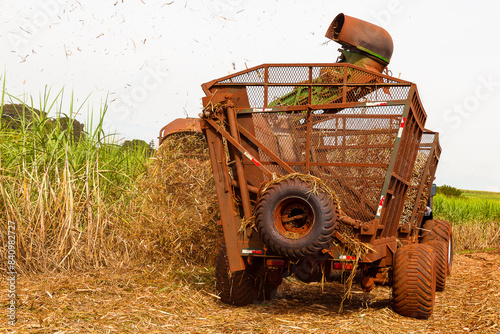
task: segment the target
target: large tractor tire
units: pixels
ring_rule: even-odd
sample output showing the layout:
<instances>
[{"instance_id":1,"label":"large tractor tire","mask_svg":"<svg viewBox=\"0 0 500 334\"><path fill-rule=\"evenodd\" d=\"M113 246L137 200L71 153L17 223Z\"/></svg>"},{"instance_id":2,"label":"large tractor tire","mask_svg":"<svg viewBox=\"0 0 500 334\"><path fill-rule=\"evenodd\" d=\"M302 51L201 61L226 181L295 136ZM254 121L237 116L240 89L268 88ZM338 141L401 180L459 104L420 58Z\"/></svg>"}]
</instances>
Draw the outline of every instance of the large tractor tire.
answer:
<instances>
[{"instance_id":1,"label":"large tractor tire","mask_svg":"<svg viewBox=\"0 0 500 334\"><path fill-rule=\"evenodd\" d=\"M448 258L448 245L444 241L438 240L433 240L425 244L432 247L436 254L436 291L444 291L446 283L448 263L447 264Z\"/></svg>"},{"instance_id":2,"label":"large tractor tire","mask_svg":"<svg viewBox=\"0 0 500 334\"><path fill-rule=\"evenodd\" d=\"M255 288L255 280L251 275L249 269L235 272L231 274L230 271L226 247L224 243L220 247L216 263L215 273L216 281L216 290L223 303L238 306L242 306L253 303L253 301L257 299L258 295Z\"/></svg>"},{"instance_id":3,"label":"large tractor tire","mask_svg":"<svg viewBox=\"0 0 500 334\"><path fill-rule=\"evenodd\" d=\"M433 249L430 245L422 244L413 244L399 248L395 255L393 273L393 307L394 311L404 316L420 319L428 319L432 314L435 301L436 278L435 261L435 253Z\"/></svg>"},{"instance_id":4,"label":"large tractor tire","mask_svg":"<svg viewBox=\"0 0 500 334\"><path fill-rule=\"evenodd\" d=\"M322 249L329 248L333 233L336 226L336 205L327 193L319 188L314 189L307 181L296 179L286 179L270 186L261 197L258 203L256 213L256 226L263 241L272 252L286 257L298 259L319 254Z\"/></svg>"},{"instance_id":5,"label":"large tractor tire","mask_svg":"<svg viewBox=\"0 0 500 334\"><path fill-rule=\"evenodd\" d=\"M437 240L444 241L447 246L447 266L446 271L449 276L451 273L452 264L453 258L453 242L452 227L450 222L442 220L437 219L426 221L422 227L423 228L420 241L422 243L427 243L433 240Z\"/></svg>"}]
</instances>

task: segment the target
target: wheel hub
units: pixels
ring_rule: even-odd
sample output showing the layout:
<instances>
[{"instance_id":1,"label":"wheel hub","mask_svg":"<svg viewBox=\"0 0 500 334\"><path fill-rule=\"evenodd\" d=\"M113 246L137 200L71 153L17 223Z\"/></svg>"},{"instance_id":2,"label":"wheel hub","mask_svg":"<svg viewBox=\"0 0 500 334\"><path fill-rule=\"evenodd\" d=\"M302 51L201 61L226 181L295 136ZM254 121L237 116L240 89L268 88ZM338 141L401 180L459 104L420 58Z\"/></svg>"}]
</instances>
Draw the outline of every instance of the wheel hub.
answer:
<instances>
[{"instance_id":1,"label":"wheel hub","mask_svg":"<svg viewBox=\"0 0 500 334\"><path fill-rule=\"evenodd\" d=\"M274 224L278 231L284 236L291 239L297 239L302 237L310 231L314 222L314 216L313 211L309 204L304 200L300 198L289 198L280 202L276 208L274 214Z\"/></svg>"}]
</instances>

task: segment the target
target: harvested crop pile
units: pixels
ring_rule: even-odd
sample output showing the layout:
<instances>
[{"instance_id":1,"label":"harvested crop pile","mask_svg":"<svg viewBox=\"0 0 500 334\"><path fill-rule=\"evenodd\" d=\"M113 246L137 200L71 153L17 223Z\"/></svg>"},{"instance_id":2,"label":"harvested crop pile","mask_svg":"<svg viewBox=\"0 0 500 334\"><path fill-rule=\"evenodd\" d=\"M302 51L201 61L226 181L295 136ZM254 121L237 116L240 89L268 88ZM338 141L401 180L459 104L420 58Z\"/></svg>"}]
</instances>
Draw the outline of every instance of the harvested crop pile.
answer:
<instances>
[{"instance_id":1,"label":"harvested crop pile","mask_svg":"<svg viewBox=\"0 0 500 334\"><path fill-rule=\"evenodd\" d=\"M142 223L135 227L135 237L139 246L139 251L146 251L147 256L151 259L164 259L174 263L187 261L191 263L211 263L217 251L217 245L220 232L215 222L219 219L219 212L211 168L205 139L199 134L184 134L172 136L166 139L158 149L156 156L150 161L147 172L138 183L138 192L141 196L136 201L134 206L140 210L130 214Z\"/></svg>"}]
</instances>

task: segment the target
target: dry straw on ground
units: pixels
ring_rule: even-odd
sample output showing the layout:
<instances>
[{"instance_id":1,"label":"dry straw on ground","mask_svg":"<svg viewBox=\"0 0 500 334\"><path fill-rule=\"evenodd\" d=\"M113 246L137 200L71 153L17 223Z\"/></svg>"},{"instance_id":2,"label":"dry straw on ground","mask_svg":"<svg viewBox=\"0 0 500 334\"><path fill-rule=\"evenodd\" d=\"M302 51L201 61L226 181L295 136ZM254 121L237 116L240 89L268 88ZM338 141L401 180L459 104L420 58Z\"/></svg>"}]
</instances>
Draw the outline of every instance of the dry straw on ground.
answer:
<instances>
[{"instance_id":1,"label":"dry straw on ground","mask_svg":"<svg viewBox=\"0 0 500 334\"><path fill-rule=\"evenodd\" d=\"M344 313L337 313L343 292L341 283L316 283L306 284L287 278L278 290L277 297L271 302L240 307L227 306L215 298L213 270L202 266L172 267L168 265L150 265L127 270L112 268L75 273L50 273L19 277L18 287L19 305L17 311L18 323L14 329L18 332L43 333L53 332L66 333L82 332L107 333L340 333L498 333L500 329L500 280L500 250L455 255L452 275L448 278L445 292L437 292L434 313L429 320L417 320L400 316L391 310L391 291L389 287L378 287L370 294L362 292L356 284L353 288L352 298L344 304ZM0 326L2 330L11 329L3 316ZM2 285L0 293L7 296L6 286Z\"/></svg>"},{"instance_id":2,"label":"dry straw on ground","mask_svg":"<svg viewBox=\"0 0 500 334\"><path fill-rule=\"evenodd\" d=\"M436 295L435 314L427 321L404 318L394 313L390 307L391 292L389 287L377 287L372 294L364 294L356 283L352 285L351 298L344 303L344 313L337 313L345 292L342 283L306 284L288 278L279 288L277 298L270 303L237 308L222 304L215 295L214 286L213 263L221 235L216 223L218 212L211 169L204 140L197 135L171 140L159 148L158 155L149 163L147 173L137 182L132 201L117 205L107 218L102 252L109 259L107 268L65 272L23 273L18 276L17 326L13 328L8 326L6 316L0 323L1 331L13 329L18 332L87 332L108 333L112 332L205 333L346 333L406 333L410 331L424 333L457 333L473 331L483 333L498 333L500 324L500 285L498 278L500 271L500 251L456 255L453 272L447 283L447 290ZM454 224L455 249L489 247L500 244L500 225L494 222L487 230L475 225ZM116 217L122 217L128 227L116 223ZM114 240L121 244L117 251L109 242ZM1 285L0 293L7 297L6 285Z\"/></svg>"}]
</instances>

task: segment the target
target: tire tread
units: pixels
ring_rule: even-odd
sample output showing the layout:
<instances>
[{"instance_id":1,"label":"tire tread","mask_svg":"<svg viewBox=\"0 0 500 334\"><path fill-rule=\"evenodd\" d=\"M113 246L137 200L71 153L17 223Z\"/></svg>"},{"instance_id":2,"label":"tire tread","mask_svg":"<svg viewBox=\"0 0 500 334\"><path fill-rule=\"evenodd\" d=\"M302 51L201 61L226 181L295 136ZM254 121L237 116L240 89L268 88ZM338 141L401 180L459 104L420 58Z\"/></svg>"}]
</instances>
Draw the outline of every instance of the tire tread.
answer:
<instances>
[{"instance_id":1,"label":"tire tread","mask_svg":"<svg viewBox=\"0 0 500 334\"><path fill-rule=\"evenodd\" d=\"M435 254L431 246L420 244L414 244L401 247L396 253L393 274L393 309L398 313L405 316L422 319L426 319L430 317L433 311L435 299L436 276L435 275Z\"/></svg>"},{"instance_id":2,"label":"tire tread","mask_svg":"<svg viewBox=\"0 0 500 334\"><path fill-rule=\"evenodd\" d=\"M452 227L450 222L444 220L436 219L433 220L429 220L424 223L423 228L421 235L420 243L428 243L434 240L439 240L445 242L446 246L446 273L449 277L451 274L453 255L453 242ZM451 259L448 259L448 254L451 254ZM448 248L451 246L451 253Z\"/></svg>"},{"instance_id":3,"label":"tire tread","mask_svg":"<svg viewBox=\"0 0 500 334\"><path fill-rule=\"evenodd\" d=\"M266 233L264 225L264 212L269 209L269 201L279 193L293 189L302 188L306 187L311 188L308 182L295 178L282 181L269 187L261 197L256 208L256 224L257 230L262 239L272 252L290 258L298 259L317 254L324 248L329 248L331 239L334 231L337 225L336 219L337 215L337 207L326 193L317 188L316 194L321 202L321 209L325 217L324 221L321 225L321 232L318 238L304 247L296 249L292 249L282 246Z\"/></svg>"},{"instance_id":4,"label":"tire tread","mask_svg":"<svg viewBox=\"0 0 500 334\"><path fill-rule=\"evenodd\" d=\"M247 270L238 271L231 274L230 273L229 265L225 243L223 243L220 247L216 261L215 275L216 281L216 290L223 303L238 306L242 306L250 304L257 298L254 287L255 283L254 279L250 276Z\"/></svg>"}]
</instances>

